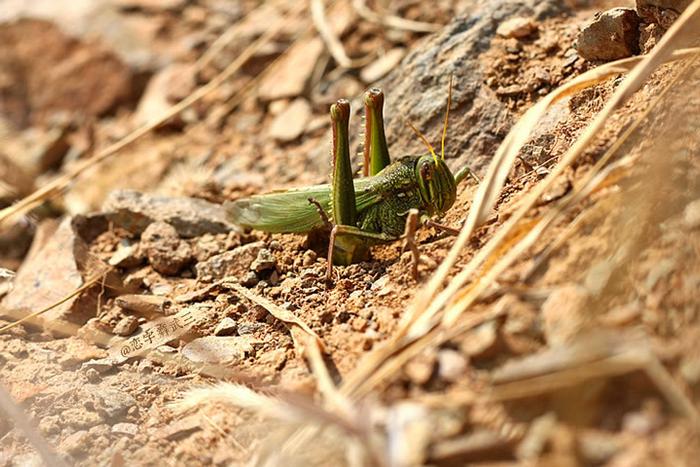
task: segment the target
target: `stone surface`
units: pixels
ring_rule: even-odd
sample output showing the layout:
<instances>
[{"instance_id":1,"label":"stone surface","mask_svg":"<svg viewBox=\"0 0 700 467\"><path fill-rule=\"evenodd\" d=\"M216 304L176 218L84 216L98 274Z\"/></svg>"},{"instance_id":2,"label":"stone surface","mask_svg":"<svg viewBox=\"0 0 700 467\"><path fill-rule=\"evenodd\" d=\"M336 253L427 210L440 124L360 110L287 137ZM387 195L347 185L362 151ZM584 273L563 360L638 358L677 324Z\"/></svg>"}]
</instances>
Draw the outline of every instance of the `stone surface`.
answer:
<instances>
[{"instance_id":1,"label":"stone surface","mask_svg":"<svg viewBox=\"0 0 700 467\"><path fill-rule=\"evenodd\" d=\"M169 275L176 275L193 260L193 255L192 250L189 244L181 240L175 228L169 224L164 222L153 222L142 233L140 246L154 270L162 274Z\"/></svg>"},{"instance_id":2,"label":"stone surface","mask_svg":"<svg viewBox=\"0 0 700 467\"><path fill-rule=\"evenodd\" d=\"M77 234L71 218L65 218L54 231L55 224L48 222L41 224L29 254L17 272L11 292L6 295L2 302L2 307L11 310L29 312L38 311L63 299L84 284L85 280L98 272L94 269L103 263L89 253L87 245ZM43 313L42 318L47 321L64 320L82 324L95 315L97 300L97 293L90 289Z\"/></svg>"},{"instance_id":3,"label":"stone surface","mask_svg":"<svg viewBox=\"0 0 700 467\"><path fill-rule=\"evenodd\" d=\"M63 440L60 445L60 449L72 455L77 455L89 451L90 437L86 430L80 430L70 435Z\"/></svg>"},{"instance_id":4,"label":"stone surface","mask_svg":"<svg viewBox=\"0 0 700 467\"><path fill-rule=\"evenodd\" d=\"M483 64L480 55L488 49L499 25L512 17L532 17L536 22L563 10L562 2L551 0L523 0L502 2L483 2L466 13L456 17L439 32L428 37L404 58L401 64L377 85L386 91L384 112L388 142L392 156L425 153L425 148L405 122L407 118L429 138L436 139L440 133L446 105L449 79L453 76L452 110L446 144L446 160L451 169L455 170L467 164L480 175L514 120L505 103L494 98L493 93L484 83ZM327 170L327 150L319 153L319 169Z\"/></svg>"},{"instance_id":5,"label":"stone surface","mask_svg":"<svg viewBox=\"0 0 700 467\"><path fill-rule=\"evenodd\" d=\"M636 9L639 15L645 23L654 23L667 30L671 25L693 0L636 0Z\"/></svg>"},{"instance_id":6,"label":"stone surface","mask_svg":"<svg viewBox=\"0 0 700 467\"><path fill-rule=\"evenodd\" d=\"M134 333L138 326L138 319L133 316L126 316L119 321L116 325L113 330L114 334L121 336L129 336Z\"/></svg>"},{"instance_id":7,"label":"stone surface","mask_svg":"<svg viewBox=\"0 0 700 467\"><path fill-rule=\"evenodd\" d=\"M515 18L512 18L500 24L497 30L497 34L504 37L513 38L523 38L529 36L537 30L537 24L530 18L519 17Z\"/></svg>"},{"instance_id":8,"label":"stone surface","mask_svg":"<svg viewBox=\"0 0 700 467\"><path fill-rule=\"evenodd\" d=\"M0 89L4 101L0 111L20 128L39 122L47 122L58 112L91 116L101 116L127 100L132 91L132 74L130 69L110 50L96 43L85 43L68 36L53 24L43 20L22 19L16 22L3 24L0 28L0 68L7 71Z\"/></svg>"},{"instance_id":9,"label":"stone surface","mask_svg":"<svg viewBox=\"0 0 700 467\"><path fill-rule=\"evenodd\" d=\"M113 434L122 435L135 436L139 431L139 426L133 423L118 423L112 426L111 431Z\"/></svg>"},{"instance_id":10,"label":"stone surface","mask_svg":"<svg viewBox=\"0 0 700 467\"><path fill-rule=\"evenodd\" d=\"M254 242L236 248L214 256L203 262L198 263L195 267L198 278L209 276L214 279L218 279L229 276L232 276L242 280L249 270L251 265L264 245L264 242Z\"/></svg>"},{"instance_id":11,"label":"stone surface","mask_svg":"<svg viewBox=\"0 0 700 467\"><path fill-rule=\"evenodd\" d=\"M267 249L260 249L257 255L255 260L250 264L250 269L258 273L275 269L277 264L275 256Z\"/></svg>"},{"instance_id":12,"label":"stone surface","mask_svg":"<svg viewBox=\"0 0 700 467\"><path fill-rule=\"evenodd\" d=\"M323 41L318 36L309 39L297 41L287 51L279 62L274 65L274 69L263 78L259 88L258 95L261 100L268 101L299 96L303 92L315 66L317 61L324 49Z\"/></svg>"},{"instance_id":13,"label":"stone surface","mask_svg":"<svg viewBox=\"0 0 700 467\"><path fill-rule=\"evenodd\" d=\"M271 125L269 130L269 134L273 139L283 142L289 142L294 140L301 136L312 114L311 108L306 99L298 98L293 101L281 112L276 116Z\"/></svg>"},{"instance_id":14,"label":"stone surface","mask_svg":"<svg viewBox=\"0 0 700 467\"><path fill-rule=\"evenodd\" d=\"M237 325L236 321L229 317L226 317L218 323L213 333L217 336L221 336L232 335L236 333Z\"/></svg>"},{"instance_id":15,"label":"stone surface","mask_svg":"<svg viewBox=\"0 0 700 467\"><path fill-rule=\"evenodd\" d=\"M225 211L221 206L200 199L185 197L169 197L146 194L131 190L118 190L112 192L104 204L102 210L111 222L134 233L141 234L152 222L162 221L172 225L180 236L186 238L194 237L209 233L224 233L237 228L227 221Z\"/></svg>"},{"instance_id":16,"label":"stone surface","mask_svg":"<svg viewBox=\"0 0 700 467\"><path fill-rule=\"evenodd\" d=\"M629 57L639 52L639 17L634 9L628 8L614 8L596 15L593 20L583 27L578 37L576 47L580 56L587 60L596 60L609 61Z\"/></svg>"},{"instance_id":17,"label":"stone surface","mask_svg":"<svg viewBox=\"0 0 700 467\"><path fill-rule=\"evenodd\" d=\"M586 314L586 304L589 298L589 294L585 288L574 284L563 286L553 291L543 304L541 312L545 338L548 345L553 346L563 345L572 341L588 328L588 320Z\"/></svg>"},{"instance_id":18,"label":"stone surface","mask_svg":"<svg viewBox=\"0 0 700 467\"><path fill-rule=\"evenodd\" d=\"M363 68L360 73L360 77L362 81L369 84L377 81L385 76L398 65L405 55L406 51L404 48L398 47L388 51L371 63Z\"/></svg>"}]
</instances>

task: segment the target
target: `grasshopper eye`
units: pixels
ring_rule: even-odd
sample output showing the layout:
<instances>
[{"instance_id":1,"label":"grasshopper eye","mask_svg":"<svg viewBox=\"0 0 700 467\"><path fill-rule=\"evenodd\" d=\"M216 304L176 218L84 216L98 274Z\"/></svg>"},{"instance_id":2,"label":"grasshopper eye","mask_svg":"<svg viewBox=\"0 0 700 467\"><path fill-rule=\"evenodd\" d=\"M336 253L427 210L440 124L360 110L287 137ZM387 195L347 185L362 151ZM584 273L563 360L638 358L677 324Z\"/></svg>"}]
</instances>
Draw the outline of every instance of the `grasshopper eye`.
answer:
<instances>
[{"instance_id":1,"label":"grasshopper eye","mask_svg":"<svg viewBox=\"0 0 700 467\"><path fill-rule=\"evenodd\" d=\"M428 181L432 179L434 170L433 166L431 162L425 162L421 165L420 170L420 174L421 178L425 181Z\"/></svg>"}]
</instances>

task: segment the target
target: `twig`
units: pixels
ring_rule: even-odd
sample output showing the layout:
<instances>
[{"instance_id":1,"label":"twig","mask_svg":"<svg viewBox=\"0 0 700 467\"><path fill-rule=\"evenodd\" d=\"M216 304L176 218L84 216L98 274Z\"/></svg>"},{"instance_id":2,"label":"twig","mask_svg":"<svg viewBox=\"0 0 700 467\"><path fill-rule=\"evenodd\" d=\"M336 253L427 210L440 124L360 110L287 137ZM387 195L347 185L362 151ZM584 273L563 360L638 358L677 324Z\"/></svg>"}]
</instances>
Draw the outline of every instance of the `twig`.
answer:
<instances>
[{"instance_id":1,"label":"twig","mask_svg":"<svg viewBox=\"0 0 700 467\"><path fill-rule=\"evenodd\" d=\"M444 26L438 24L415 21L388 14L379 14L369 8L366 4L366 0L353 0L353 6L359 15L368 21L380 24L393 29L405 30L413 32L426 33L436 32Z\"/></svg>"},{"instance_id":2,"label":"twig","mask_svg":"<svg viewBox=\"0 0 700 467\"><path fill-rule=\"evenodd\" d=\"M372 59L371 55L358 59L351 59L347 54L342 44L332 30L326 18L323 0L311 0L311 14L313 23L331 55L340 66L344 68L359 68L369 63Z\"/></svg>"}]
</instances>

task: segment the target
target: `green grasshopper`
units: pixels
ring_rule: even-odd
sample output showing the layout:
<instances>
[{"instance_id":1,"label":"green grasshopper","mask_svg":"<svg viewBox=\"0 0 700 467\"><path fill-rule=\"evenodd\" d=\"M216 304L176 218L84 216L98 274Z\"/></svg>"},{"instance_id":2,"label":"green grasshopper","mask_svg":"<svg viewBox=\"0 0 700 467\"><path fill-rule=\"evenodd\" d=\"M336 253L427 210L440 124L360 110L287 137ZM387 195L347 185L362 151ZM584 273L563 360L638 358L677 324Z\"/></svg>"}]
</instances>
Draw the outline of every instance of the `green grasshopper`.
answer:
<instances>
[{"instance_id":1,"label":"green grasshopper","mask_svg":"<svg viewBox=\"0 0 700 467\"><path fill-rule=\"evenodd\" d=\"M365 121L363 178L353 179L348 134L350 107L348 100L340 99L330 107L333 139L332 144L332 183L268 193L238 200L227 204L227 210L233 223L243 227L273 233L307 233L323 227L330 229L328 256L327 279L331 278L333 264L342 265L368 260L370 246L397 240L415 232L416 214L425 222L437 227L445 227L429 220L447 212L456 201L456 186L469 175L473 175L468 167L461 168L454 176L444 161L445 140L451 97L451 79L442 135L442 150L439 158L425 137L410 125L428 148L429 154L404 156L392 163L385 138L383 118L383 93L374 87L364 94ZM414 276L417 274L417 249L412 242ZM408 228L412 218L413 228Z\"/></svg>"}]
</instances>

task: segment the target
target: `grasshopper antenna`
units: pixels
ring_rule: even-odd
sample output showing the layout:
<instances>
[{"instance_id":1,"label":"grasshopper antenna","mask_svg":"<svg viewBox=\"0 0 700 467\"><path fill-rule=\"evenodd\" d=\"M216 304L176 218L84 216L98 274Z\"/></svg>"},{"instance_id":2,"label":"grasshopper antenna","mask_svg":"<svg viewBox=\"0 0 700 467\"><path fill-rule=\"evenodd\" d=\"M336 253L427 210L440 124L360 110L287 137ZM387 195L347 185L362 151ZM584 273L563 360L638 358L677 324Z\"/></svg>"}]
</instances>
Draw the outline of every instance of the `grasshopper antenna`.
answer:
<instances>
[{"instance_id":1,"label":"grasshopper antenna","mask_svg":"<svg viewBox=\"0 0 700 467\"><path fill-rule=\"evenodd\" d=\"M441 158L444 162L445 158L445 145L446 137L448 126L448 122L449 112L451 104L451 99L453 79L452 73L450 76L448 90L447 105L445 113L443 129L441 143Z\"/></svg>"},{"instance_id":2,"label":"grasshopper antenna","mask_svg":"<svg viewBox=\"0 0 700 467\"><path fill-rule=\"evenodd\" d=\"M433 147L424 135L408 120L405 121L414 132L421 140L427 148L433 157L437 166L437 155Z\"/></svg>"}]
</instances>

